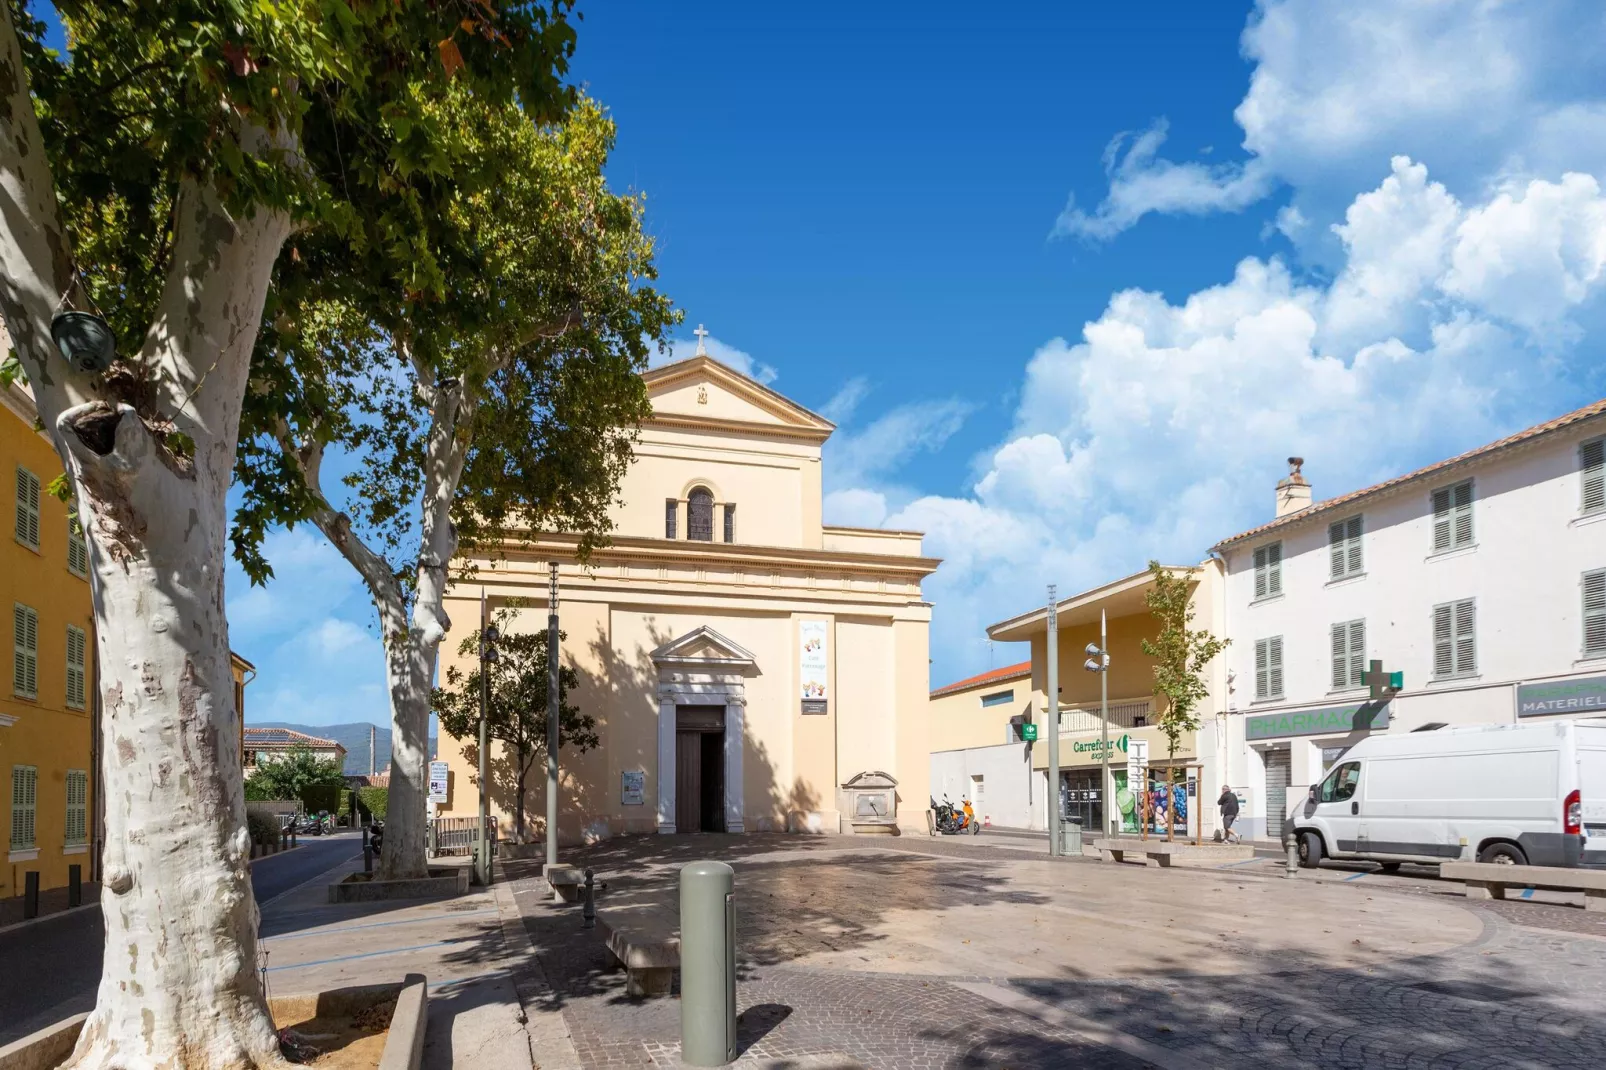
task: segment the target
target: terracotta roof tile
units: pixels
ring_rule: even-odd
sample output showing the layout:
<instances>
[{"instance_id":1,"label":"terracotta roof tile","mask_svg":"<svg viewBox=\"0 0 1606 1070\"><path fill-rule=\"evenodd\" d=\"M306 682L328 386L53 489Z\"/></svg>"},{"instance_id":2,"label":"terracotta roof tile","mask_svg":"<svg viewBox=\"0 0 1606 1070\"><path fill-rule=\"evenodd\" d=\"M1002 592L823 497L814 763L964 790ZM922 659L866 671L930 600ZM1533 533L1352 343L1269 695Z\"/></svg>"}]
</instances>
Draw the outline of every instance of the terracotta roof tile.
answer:
<instances>
[{"instance_id":1,"label":"terracotta roof tile","mask_svg":"<svg viewBox=\"0 0 1606 1070\"><path fill-rule=\"evenodd\" d=\"M1220 541L1211 550L1216 551L1233 544L1302 522L1315 515L1341 508L1378 493L1418 481L1580 423L1606 414L1606 398L1589 405L1459 455L1350 493L1324 501Z\"/></svg>"},{"instance_id":2,"label":"terracotta roof tile","mask_svg":"<svg viewBox=\"0 0 1606 1070\"><path fill-rule=\"evenodd\" d=\"M244 730L245 746L250 747L263 747L303 745L316 748L331 748L341 746L337 741L315 737L289 729L246 726Z\"/></svg>"},{"instance_id":3,"label":"terracotta roof tile","mask_svg":"<svg viewBox=\"0 0 1606 1070\"><path fill-rule=\"evenodd\" d=\"M930 697L935 698L985 684L1007 680L1030 675L1031 661L1020 663L989 671L942 687L930 692Z\"/></svg>"}]
</instances>

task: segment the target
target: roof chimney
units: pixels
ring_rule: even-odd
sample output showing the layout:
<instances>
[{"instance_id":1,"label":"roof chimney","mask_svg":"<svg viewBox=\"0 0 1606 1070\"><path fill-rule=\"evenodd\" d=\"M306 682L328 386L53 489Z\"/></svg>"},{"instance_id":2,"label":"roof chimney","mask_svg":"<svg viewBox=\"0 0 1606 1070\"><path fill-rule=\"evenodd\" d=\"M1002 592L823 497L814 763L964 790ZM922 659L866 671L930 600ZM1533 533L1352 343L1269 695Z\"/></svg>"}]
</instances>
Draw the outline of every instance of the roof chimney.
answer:
<instances>
[{"instance_id":1,"label":"roof chimney","mask_svg":"<svg viewBox=\"0 0 1606 1070\"><path fill-rule=\"evenodd\" d=\"M1312 488L1300 471L1305 459L1298 457L1289 457L1290 474L1276 484L1276 517L1280 518L1308 508L1312 501Z\"/></svg>"}]
</instances>

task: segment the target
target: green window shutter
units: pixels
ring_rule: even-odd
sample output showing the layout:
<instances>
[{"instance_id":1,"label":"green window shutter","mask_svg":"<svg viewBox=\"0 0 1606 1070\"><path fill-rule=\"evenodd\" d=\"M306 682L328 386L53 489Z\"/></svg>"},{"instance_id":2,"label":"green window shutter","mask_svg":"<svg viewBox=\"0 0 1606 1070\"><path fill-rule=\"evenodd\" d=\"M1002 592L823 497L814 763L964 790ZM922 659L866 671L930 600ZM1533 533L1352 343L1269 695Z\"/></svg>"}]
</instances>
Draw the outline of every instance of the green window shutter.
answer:
<instances>
[{"instance_id":1,"label":"green window shutter","mask_svg":"<svg viewBox=\"0 0 1606 1070\"><path fill-rule=\"evenodd\" d=\"M1332 675L1332 690L1348 689L1349 683L1348 636L1348 626L1344 624L1334 624L1331 629Z\"/></svg>"},{"instance_id":2,"label":"green window shutter","mask_svg":"<svg viewBox=\"0 0 1606 1070\"><path fill-rule=\"evenodd\" d=\"M14 607L14 664L13 691L16 695L32 699L37 698L38 617L35 610L17 603Z\"/></svg>"},{"instance_id":3,"label":"green window shutter","mask_svg":"<svg viewBox=\"0 0 1606 1070\"><path fill-rule=\"evenodd\" d=\"M1582 476L1582 512L1591 513L1606 510L1606 438L1584 443L1580 448L1580 464Z\"/></svg>"},{"instance_id":4,"label":"green window shutter","mask_svg":"<svg viewBox=\"0 0 1606 1070\"><path fill-rule=\"evenodd\" d=\"M1606 568L1585 574L1583 578L1583 613L1584 655L1589 656L1606 655Z\"/></svg>"},{"instance_id":5,"label":"green window shutter","mask_svg":"<svg viewBox=\"0 0 1606 1070\"><path fill-rule=\"evenodd\" d=\"M1268 649L1270 640L1260 639L1255 642L1255 696L1257 700L1268 698L1270 694L1269 685L1269 656Z\"/></svg>"},{"instance_id":6,"label":"green window shutter","mask_svg":"<svg viewBox=\"0 0 1606 1070\"><path fill-rule=\"evenodd\" d=\"M75 513L69 516L68 533L68 569L76 575L87 578L88 564L87 545L83 530Z\"/></svg>"},{"instance_id":7,"label":"green window shutter","mask_svg":"<svg viewBox=\"0 0 1606 1070\"><path fill-rule=\"evenodd\" d=\"M1348 623L1349 664L1349 686L1353 688L1362 686L1365 667L1365 620L1358 620Z\"/></svg>"},{"instance_id":8,"label":"green window shutter","mask_svg":"<svg viewBox=\"0 0 1606 1070\"><path fill-rule=\"evenodd\" d=\"M1470 480L1454 486L1454 545L1458 547L1471 544L1473 540L1473 528L1472 505L1473 485Z\"/></svg>"},{"instance_id":9,"label":"green window shutter","mask_svg":"<svg viewBox=\"0 0 1606 1070\"><path fill-rule=\"evenodd\" d=\"M87 772L78 770L69 770L66 779L66 820L65 843L70 846L87 843L87 789L88 777Z\"/></svg>"},{"instance_id":10,"label":"green window shutter","mask_svg":"<svg viewBox=\"0 0 1606 1070\"><path fill-rule=\"evenodd\" d=\"M86 632L72 625L67 625L67 645L66 704L69 708L80 709L85 708L85 676Z\"/></svg>"},{"instance_id":11,"label":"green window shutter","mask_svg":"<svg viewBox=\"0 0 1606 1070\"><path fill-rule=\"evenodd\" d=\"M1451 513L1452 505L1451 492L1449 488L1433 491L1432 497L1434 514L1433 537L1433 551L1438 552L1452 548L1452 520Z\"/></svg>"},{"instance_id":12,"label":"green window shutter","mask_svg":"<svg viewBox=\"0 0 1606 1070\"><path fill-rule=\"evenodd\" d=\"M27 470L19 466L16 470L16 540L35 550L39 549L40 486L38 478Z\"/></svg>"},{"instance_id":13,"label":"green window shutter","mask_svg":"<svg viewBox=\"0 0 1606 1070\"><path fill-rule=\"evenodd\" d=\"M1363 571L1364 559L1363 561L1362 542L1363 526L1362 517L1358 516L1347 521L1346 542L1346 572L1350 575L1358 574Z\"/></svg>"},{"instance_id":14,"label":"green window shutter","mask_svg":"<svg viewBox=\"0 0 1606 1070\"><path fill-rule=\"evenodd\" d=\"M1441 605L1434 608L1433 634L1434 642L1434 677L1447 677L1454 674L1455 668L1454 658L1453 605Z\"/></svg>"},{"instance_id":15,"label":"green window shutter","mask_svg":"<svg viewBox=\"0 0 1606 1070\"><path fill-rule=\"evenodd\" d=\"M33 849L36 845L37 769L31 766L13 765L12 797L11 850Z\"/></svg>"},{"instance_id":16,"label":"green window shutter","mask_svg":"<svg viewBox=\"0 0 1606 1070\"><path fill-rule=\"evenodd\" d=\"M1268 643L1268 682L1270 689L1270 698L1281 698L1283 694L1283 640L1281 636L1271 637Z\"/></svg>"}]
</instances>

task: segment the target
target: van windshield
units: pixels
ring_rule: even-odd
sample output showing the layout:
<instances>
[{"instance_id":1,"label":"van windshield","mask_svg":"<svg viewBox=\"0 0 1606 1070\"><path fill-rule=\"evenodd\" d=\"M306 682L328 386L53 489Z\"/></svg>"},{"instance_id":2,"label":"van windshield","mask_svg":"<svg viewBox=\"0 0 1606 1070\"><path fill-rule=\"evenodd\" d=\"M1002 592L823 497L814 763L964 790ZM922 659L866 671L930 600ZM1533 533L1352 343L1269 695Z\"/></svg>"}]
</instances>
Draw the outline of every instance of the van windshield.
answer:
<instances>
[{"instance_id":1,"label":"van windshield","mask_svg":"<svg viewBox=\"0 0 1606 1070\"><path fill-rule=\"evenodd\" d=\"M1347 762L1337 767L1322 783L1319 796L1319 802L1341 802L1349 800L1354 794L1360 777L1360 762Z\"/></svg>"}]
</instances>

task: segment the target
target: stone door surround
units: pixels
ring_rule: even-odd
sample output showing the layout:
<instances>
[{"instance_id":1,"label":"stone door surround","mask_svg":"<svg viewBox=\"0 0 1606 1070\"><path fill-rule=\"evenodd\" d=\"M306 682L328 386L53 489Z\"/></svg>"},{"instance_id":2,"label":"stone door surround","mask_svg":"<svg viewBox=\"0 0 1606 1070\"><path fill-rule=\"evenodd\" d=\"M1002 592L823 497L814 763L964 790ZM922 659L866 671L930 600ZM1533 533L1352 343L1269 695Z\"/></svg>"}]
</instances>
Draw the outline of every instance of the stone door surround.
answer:
<instances>
[{"instance_id":1,"label":"stone door surround","mask_svg":"<svg viewBox=\"0 0 1606 1070\"><path fill-rule=\"evenodd\" d=\"M657 799L657 827L659 834L675 834L677 706L722 706L724 710L724 824L727 832L744 832L743 760L746 677L758 670L752 653L704 625L652 651L651 657L658 670Z\"/></svg>"}]
</instances>

